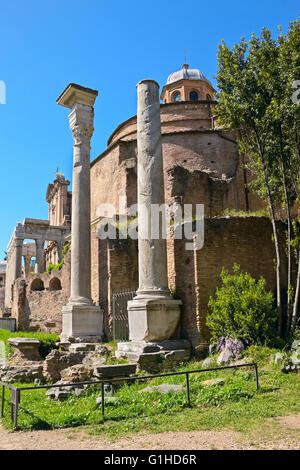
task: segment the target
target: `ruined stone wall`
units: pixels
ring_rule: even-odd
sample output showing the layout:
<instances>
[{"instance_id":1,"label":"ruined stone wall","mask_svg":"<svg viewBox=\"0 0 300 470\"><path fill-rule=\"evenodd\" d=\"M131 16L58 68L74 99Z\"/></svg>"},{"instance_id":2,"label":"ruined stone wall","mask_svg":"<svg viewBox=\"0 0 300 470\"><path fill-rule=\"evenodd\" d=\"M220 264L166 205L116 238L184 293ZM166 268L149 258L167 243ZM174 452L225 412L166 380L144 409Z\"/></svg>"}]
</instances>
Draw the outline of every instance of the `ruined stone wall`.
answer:
<instances>
[{"instance_id":1,"label":"ruined stone wall","mask_svg":"<svg viewBox=\"0 0 300 470\"><path fill-rule=\"evenodd\" d=\"M64 264L61 270L56 271L52 271L50 275L46 274L31 274L25 279L18 279L14 284L13 288L12 317L16 318L18 330L52 332L60 333L62 325L62 308L68 301L70 294L70 249L64 257Z\"/></svg>"},{"instance_id":2,"label":"ruined stone wall","mask_svg":"<svg viewBox=\"0 0 300 470\"><path fill-rule=\"evenodd\" d=\"M176 280L176 291L183 302L182 333L184 337L188 338L199 351L203 350L208 344L209 334L206 324L209 297L214 295L216 288L220 283L220 274L223 266L230 270L236 262L245 270L257 279L262 276L266 279L268 288L275 292L276 286L276 275L273 262L275 255L274 246L272 242L272 229L269 219L262 217L232 217L224 218L205 219L205 236L204 245L201 250L185 251L185 240L177 240L173 242L175 253L170 252L173 248L169 246L169 256L174 258L175 263L169 264L169 277ZM285 277L286 269L284 251L284 227L283 223L278 223L280 234L283 260L282 265L282 289L287 285Z\"/></svg>"},{"instance_id":3,"label":"ruined stone wall","mask_svg":"<svg viewBox=\"0 0 300 470\"><path fill-rule=\"evenodd\" d=\"M182 337L190 340L195 348L200 352L208 346L209 334L206 325L209 297L215 293L216 288L220 283L220 274L223 266L230 270L236 262L258 280L261 275L266 279L268 288L275 292L276 284L276 275L273 263L275 253L272 241L272 229L269 220L263 217L229 217L225 218L205 218L205 239L203 248L199 250L186 250L185 246L186 240L175 240L171 237L167 242L168 252L168 273L169 285L173 293L183 301L181 324ZM114 242L105 240L98 241L99 269L97 292L93 298L104 309L105 334L110 337L112 329L112 292L119 292L124 289L134 290L138 285L138 259L137 242L130 240L118 240ZM283 260L282 265L282 288L286 287L285 271L284 238L284 227L283 223L278 223L280 234Z\"/></svg>"},{"instance_id":4,"label":"ruined stone wall","mask_svg":"<svg viewBox=\"0 0 300 470\"><path fill-rule=\"evenodd\" d=\"M231 178L226 180L214 179L209 176L205 173L197 170L191 171L181 166L174 166L168 171L166 184L168 195L168 203L175 201L181 204L193 204L193 212L195 214L196 204L204 204L205 217L214 217L223 215L226 209L242 210L246 210L246 203L245 192L241 190L241 183L238 178Z\"/></svg>"}]
</instances>

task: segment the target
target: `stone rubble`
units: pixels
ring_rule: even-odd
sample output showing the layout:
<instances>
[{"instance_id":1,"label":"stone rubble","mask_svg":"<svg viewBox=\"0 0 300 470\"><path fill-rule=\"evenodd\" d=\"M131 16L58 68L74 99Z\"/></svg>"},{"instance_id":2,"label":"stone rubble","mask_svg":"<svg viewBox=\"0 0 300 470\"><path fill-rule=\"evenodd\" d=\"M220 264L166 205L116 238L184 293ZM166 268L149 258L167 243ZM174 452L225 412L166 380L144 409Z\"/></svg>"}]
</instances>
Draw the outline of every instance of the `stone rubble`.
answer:
<instances>
[{"instance_id":1,"label":"stone rubble","mask_svg":"<svg viewBox=\"0 0 300 470\"><path fill-rule=\"evenodd\" d=\"M216 379L212 379L203 381L200 383L204 386L209 387L216 385L223 385L225 382L225 378L218 378Z\"/></svg>"},{"instance_id":2,"label":"stone rubble","mask_svg":"<svg viewBox=\"0 0 300 470\"><path fill-rule=\"evenodd\" d=\"M44 380L43 373L43 362L38 362L36 361L31 363L29 362L23 365L11 365L11 364L0 367L0 379L2 382L9 383L18 382L25 383L29 383L33 382L37 379Z\"/></svg>"},{"instance_id":3,"label":"stone rubble","mask_svg":"<svg viewBox=\"0 0 300 470\"><path fill-rule=\"evenodd\" d=\"M213 358L209 357L207 357L202 363L201 368L204 369L213 368L215 364L215 362Z\"/></svg>"},{"instance_id":4,"label":"stone rubble","mask_svg":"<svg viewBox=\"0 0 300 470\"><path fill-rule=\"evenodd\" d=\"M217 359L217 364L220 365L228 364L234 357L234 356L233 352L228 349L224 349L220 354Z\"/></svg>"},{"instance_id":5,"label":"stone rubble","mask_svg":"<svg viewBox=\"0 0 300 470\"><path fill-rule=\"evenodd\" d=\"M129 360L138 364L138 369L150 372L154 372L158 370L170 370L180 363L187 362L191 356L191 345L189 341L185 340L167 340L156 343L149 343L142 341L133 341L130 343L118 343L118 349L115 354L119 358L126 358Z\"/></svg>"}]
</instances>

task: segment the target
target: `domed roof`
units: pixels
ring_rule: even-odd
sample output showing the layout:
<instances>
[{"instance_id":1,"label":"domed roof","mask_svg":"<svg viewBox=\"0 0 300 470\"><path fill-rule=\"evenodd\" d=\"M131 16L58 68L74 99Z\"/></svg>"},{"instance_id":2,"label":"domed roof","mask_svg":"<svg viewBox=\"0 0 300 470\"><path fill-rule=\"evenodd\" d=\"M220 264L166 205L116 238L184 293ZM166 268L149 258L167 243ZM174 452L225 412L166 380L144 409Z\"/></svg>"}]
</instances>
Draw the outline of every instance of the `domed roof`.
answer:
<instances>
[{"instance_id":1,"label":"domed roof","mask_svg":"<svg viewBox=\"0 0 300 470\"><path fill-rule=\"evenodd\" d=\"M188 80L197 80L204 81L206 82L212 86L210 81L205 77L199 69L188 69L189 65L188 64L184 64L181 70L174 72L170 74L167 80L167 85L183 79Z\"/></svg>"}]
</instances>

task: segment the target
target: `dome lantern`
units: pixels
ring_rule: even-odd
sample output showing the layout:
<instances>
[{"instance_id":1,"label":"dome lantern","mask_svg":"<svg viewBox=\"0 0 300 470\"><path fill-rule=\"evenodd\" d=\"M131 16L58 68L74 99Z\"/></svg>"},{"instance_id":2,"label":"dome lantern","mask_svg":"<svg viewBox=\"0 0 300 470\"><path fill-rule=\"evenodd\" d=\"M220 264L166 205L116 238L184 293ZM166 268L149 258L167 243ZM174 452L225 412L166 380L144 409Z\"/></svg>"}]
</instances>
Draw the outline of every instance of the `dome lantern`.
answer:
<instances>
[{"instance_id":1,"label":"dome lantern","mask_svg":"<svg viewBox=\"0 0 300 470\"><path fill-rule=\"evenodd\" d=\"M214 99L215 91L211 83L202 73L199 69L190 69L188 64L185 63L179 71L176 71L170 74L164 87L161 94L161 100L166 103L185 101L197 101L208 100L213 101Z\"/></svg>"}]
</instances>

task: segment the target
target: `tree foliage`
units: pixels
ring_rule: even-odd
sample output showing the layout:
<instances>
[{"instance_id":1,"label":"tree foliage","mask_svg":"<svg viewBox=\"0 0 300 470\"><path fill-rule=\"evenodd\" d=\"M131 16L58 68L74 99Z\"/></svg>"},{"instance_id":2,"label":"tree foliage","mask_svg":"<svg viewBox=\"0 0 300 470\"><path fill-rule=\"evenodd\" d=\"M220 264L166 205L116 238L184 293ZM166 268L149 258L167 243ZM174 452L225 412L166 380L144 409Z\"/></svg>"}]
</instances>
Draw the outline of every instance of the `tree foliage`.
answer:
<instances>
[{"instance_id":1,"label":"tree foliage","mask_svg":"<svg viewBox=\"0 0 300 470\"><path fill-rule=\"evenodd\" d=\"M221 275L222 285L216 291L215 297L210 297L209 304L210 312L207 319L207 324L210 329L214 340L224 337L236 338L244 343L244 345L269 343L275 336L277 316L276 310L274 307L274 298L272 293L266 290L266 282L262 277L257 281L249 274L242 271L239 265L235 264L233 270L233 274L229 274L229 272L223 268Z\"/></svg>"},{"instance_id":2,"label":"tree foliage","mask_svg":"<svg viewBox=\"0 0 300 470\"><path fill-rule=\"evenodd\" d=\"M218 72L217 77L219 92L217 96L218 102L217 109L219 123L228 128L235 129L241 154L246 156L246 166L253 176L249 187L267 202L272 225L276 256L278 331L287 333L296 327L300 292L300 258L299 240L293 227L291 209L299 201L300 189L300 140L299 136L300 122L300 92L298 101L295 87L300 77L300 21L291 22L288 33L284 36L281 31L277 39L273 39L270 31L264 28L259 38L253 34L249 42L243 39L231 49L223 42L219 45L218 56ZM287 270L288 288L287 304L283 305L281 293L282 282L281 275L283 262L279 244L276 221L280 217L287 221L287 250L288 266ZM298 275L293 285L292 276L292 263L298 264Z\"/></svg>"}]
</instances>

